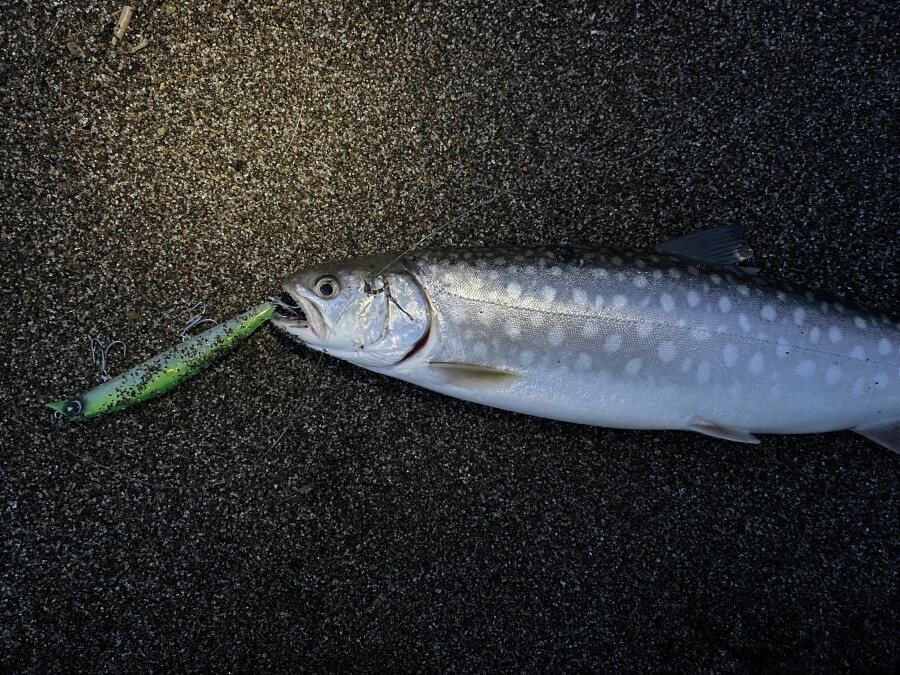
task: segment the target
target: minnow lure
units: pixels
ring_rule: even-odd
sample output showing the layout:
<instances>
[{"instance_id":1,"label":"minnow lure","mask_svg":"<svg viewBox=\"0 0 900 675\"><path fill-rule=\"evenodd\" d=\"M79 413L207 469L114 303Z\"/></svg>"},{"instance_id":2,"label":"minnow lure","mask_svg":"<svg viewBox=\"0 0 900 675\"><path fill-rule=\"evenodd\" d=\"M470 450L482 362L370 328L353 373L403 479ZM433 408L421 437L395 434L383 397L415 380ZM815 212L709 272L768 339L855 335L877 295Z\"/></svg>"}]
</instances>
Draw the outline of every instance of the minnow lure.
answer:
<instances>
[{"instance_id":1,"label":"minnow lure","mask_svg":"<svg viewBox=\"0 0 900 675\"><path fill-rule=\"evenodd\" d=\"M74 399L51 402L45 405L65 417L77 421L89 419L103 414L120 410L163 393L195 375L233 347L237 343L250 335L271 316L275 308L273 303L266 301L255 308L245 312L230 320L210 328L194 337L143 362L120 375Z\"/></svg>"}]
</instances>

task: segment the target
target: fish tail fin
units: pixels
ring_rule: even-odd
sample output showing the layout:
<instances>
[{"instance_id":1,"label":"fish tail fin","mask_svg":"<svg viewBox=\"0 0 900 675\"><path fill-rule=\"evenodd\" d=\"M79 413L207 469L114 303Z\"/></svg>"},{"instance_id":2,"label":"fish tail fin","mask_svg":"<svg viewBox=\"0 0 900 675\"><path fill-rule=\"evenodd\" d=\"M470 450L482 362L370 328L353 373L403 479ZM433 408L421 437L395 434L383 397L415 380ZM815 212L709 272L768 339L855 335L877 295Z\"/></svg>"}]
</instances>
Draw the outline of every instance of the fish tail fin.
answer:
<instances>
[{"instance_id":1,"label":"fish tail fin","mask_svg":"<svg viewBox=\"0 0 900 675\"><path fill-rule=\"evenodd\" d=\"M900 453L900 418L897 418L855 427L851 430L864 436L890 450Z\"/></svg>"}]
</instances>

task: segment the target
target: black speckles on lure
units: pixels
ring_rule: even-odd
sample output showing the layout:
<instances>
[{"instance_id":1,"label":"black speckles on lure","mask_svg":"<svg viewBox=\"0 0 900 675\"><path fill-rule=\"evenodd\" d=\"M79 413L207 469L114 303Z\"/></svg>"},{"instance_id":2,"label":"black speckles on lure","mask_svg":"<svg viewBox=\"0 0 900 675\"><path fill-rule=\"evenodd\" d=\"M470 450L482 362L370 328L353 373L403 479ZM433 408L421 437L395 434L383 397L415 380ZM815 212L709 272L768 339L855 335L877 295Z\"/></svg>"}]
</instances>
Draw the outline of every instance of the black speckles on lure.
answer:
<instances>
[{"instance_id":1,"label":"black speckles on lure","mask_svg":"<svg viewBox=\"0 0 900 675\"><path fill-rule=\"evenodd\" d=\"M85 420L102 414L119 410L165 392L201 371L238 342L248 336L270 317L275 306L265 301L257 307L211 328L184 342L141 363L119 376L91 390L75 399L52 402L46 405L65 417L75 420Z\"/></svg>"},{"instance_id":2,"label":"black speckles on lure","mask_svg":"<svg viewBox=\"0 0 900 675\"><path fill-rule=\"evenodd\" d=\"M900 449L900 329L888 316L788 284L765 281L738 264L749 256L740 226L724 226L670 240L648 251L574 247L437 249L330 263L296 273L284 287L303 307L305 318L274 317L274 325L297 340L373 370L467 400L548 418L613 427L691 430L733 440L756 443L755 433L808 433L851 428L894 450ZM329 299L317 294L312 284L326 274L342 290ZM364 293L373 284L388 288L393 299Z\"/></svg>"}]
</instances>

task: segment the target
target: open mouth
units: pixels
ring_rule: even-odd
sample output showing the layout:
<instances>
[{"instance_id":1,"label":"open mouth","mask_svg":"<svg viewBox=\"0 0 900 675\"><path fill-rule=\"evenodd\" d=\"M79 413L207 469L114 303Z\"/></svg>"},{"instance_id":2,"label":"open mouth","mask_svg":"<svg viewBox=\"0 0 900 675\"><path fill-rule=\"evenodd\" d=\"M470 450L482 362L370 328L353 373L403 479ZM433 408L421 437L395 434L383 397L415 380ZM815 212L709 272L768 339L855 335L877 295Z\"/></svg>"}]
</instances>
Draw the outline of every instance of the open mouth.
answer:
<instances>
[{"instance_id":1,"label":"open mouth","mask_svg":"<svg viewBox=\"0 0 900 675\"><path fill-rule=\"evenodd\" d=\"M324 323L315 306L309 301L286 290L277 298L272 298L271 301L277 306L271 320L275 326L296 336L303 337L303 331L309 331L313 337L319 338L324 328Z\"/></svg>"}]
</instances>

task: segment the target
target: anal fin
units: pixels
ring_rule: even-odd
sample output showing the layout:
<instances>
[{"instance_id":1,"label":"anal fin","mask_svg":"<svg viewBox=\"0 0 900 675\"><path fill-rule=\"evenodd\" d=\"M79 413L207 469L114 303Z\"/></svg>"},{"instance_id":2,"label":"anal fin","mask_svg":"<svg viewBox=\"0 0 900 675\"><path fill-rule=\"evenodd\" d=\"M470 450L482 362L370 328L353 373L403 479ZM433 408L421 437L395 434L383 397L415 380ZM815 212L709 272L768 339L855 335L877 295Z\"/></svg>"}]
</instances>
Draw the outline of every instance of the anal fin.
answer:
<instances>
[{"instance_id":1,"label":"anal fin","mask_svg":"<svg viewBox=\"0 0 900 675\"><path fill-rule=\"evenodd\" d=\"M759 439L754 436L747 431L728 427L705 420L701 418L695 417L685 429L717 438L741 443L756 444L760 443Z\"/></svg>"},{"instance_id":2,"label":"anal fin","mask_svg":"<svg viewBox=\"0 0 900 675\"><path fill-rule=\"evenodd\" d=\"M478 364L455 362L429 362L429 368L441 377L449 384L461 387L474 388L500 386L513 383L520 378L519 374Z\"/></svg>"},{"instance_id":3,"label":"anal fin","mask_svg":"<svg viewBox=\"0 0 900 675\"><path fill-rule=\"evenodd\" d=\"M896 419L888 420L853 428L852 431L862 435L890 450L900 453L900 418Z\"/></svg>"}]
</instances>

